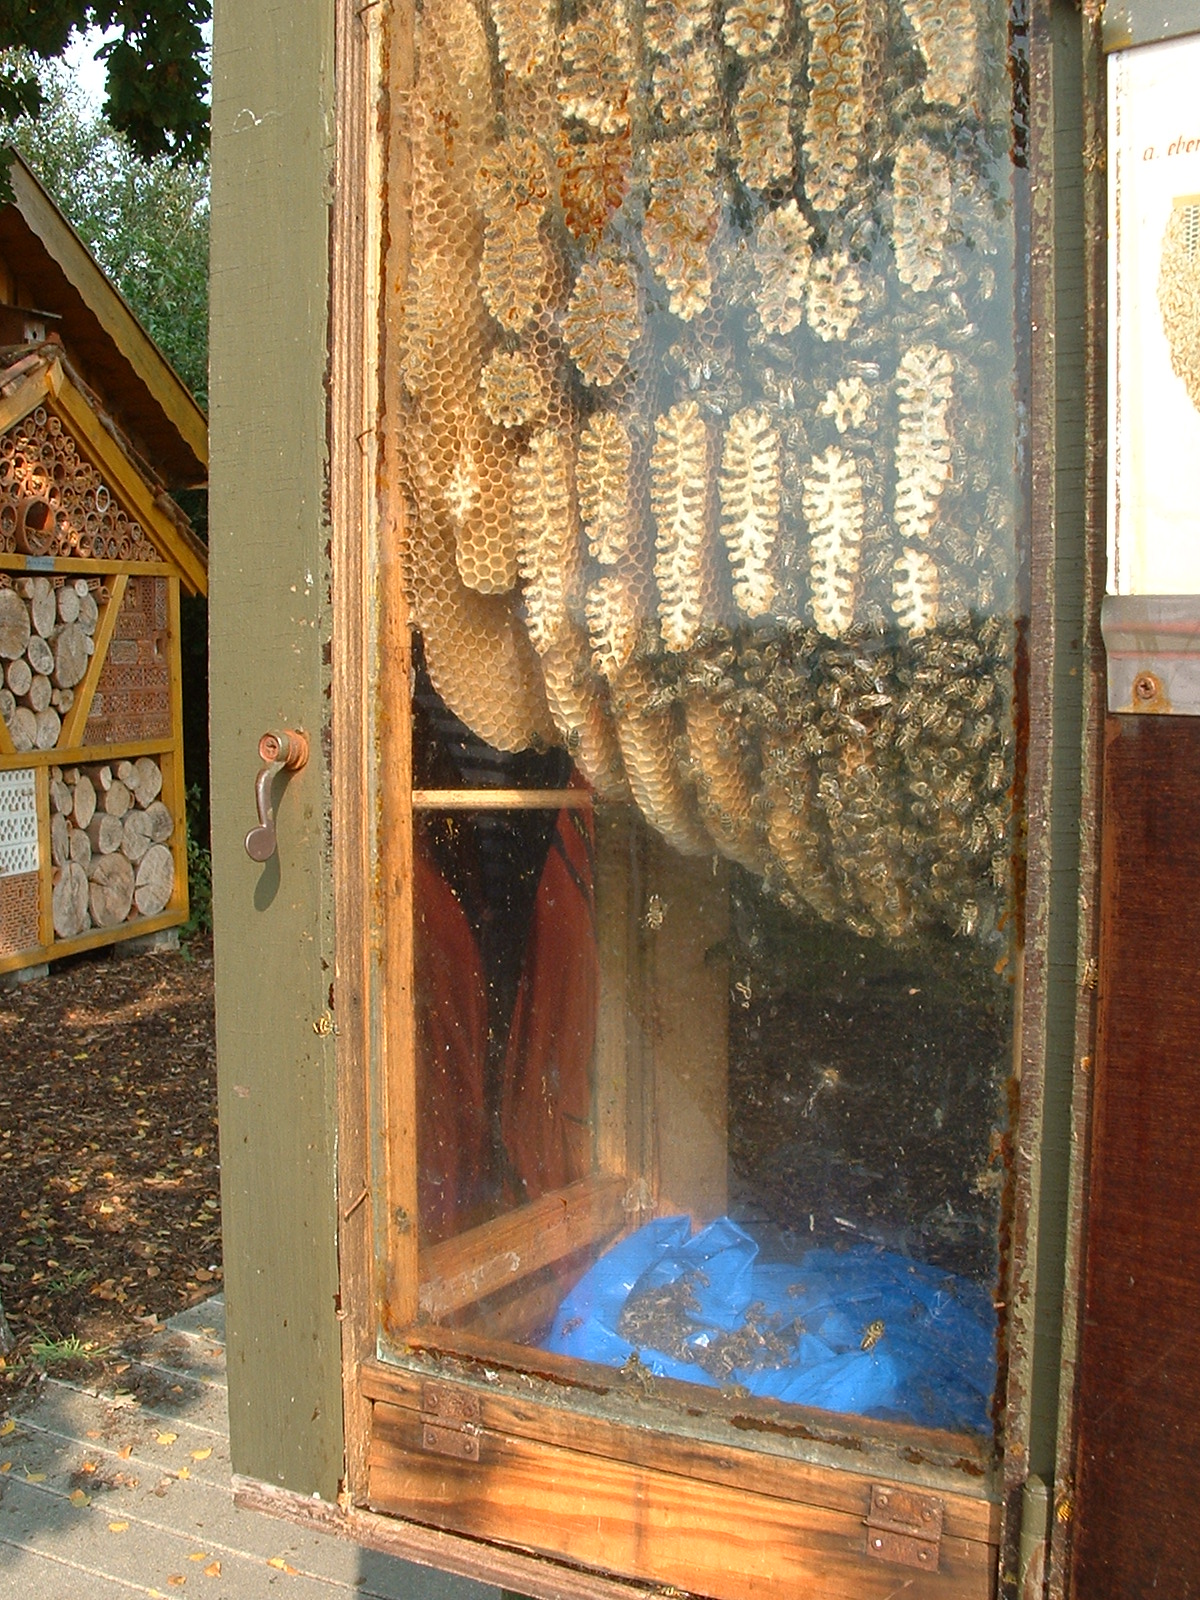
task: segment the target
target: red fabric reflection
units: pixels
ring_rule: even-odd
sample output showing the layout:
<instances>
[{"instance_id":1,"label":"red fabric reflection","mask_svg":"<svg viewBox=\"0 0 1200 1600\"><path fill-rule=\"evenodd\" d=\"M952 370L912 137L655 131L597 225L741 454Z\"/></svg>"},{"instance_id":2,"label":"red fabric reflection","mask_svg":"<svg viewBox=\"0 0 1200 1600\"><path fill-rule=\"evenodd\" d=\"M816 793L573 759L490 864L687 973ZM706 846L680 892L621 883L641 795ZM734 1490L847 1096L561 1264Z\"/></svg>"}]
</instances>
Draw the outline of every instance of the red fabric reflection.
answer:
<instances>
[{"instance_id":1,"label":"red fabric reflection","mask_svg":"<svg viewBox=\"0 0 1200 1600\"><path fill-rule=\"evenodd\" d=\"M419 1043L417 1097L420 1119L419 1203L422 1231L432 1242L451 1232L456 1214L486 1166L487 1143L484 1098L484 1067L487 1045L487 1010L486 991L476 942L463 909L442 875L418 846L414 862L415 912L417 921L416 1022Z\"/></svg>"},{"instance_id":2,"label":"red fabric reflection","mask_svg":"<svg viewBox=\"0 0 1200 1600\"><path fill-rule=\"evenodd\" d=\"M591 811L562 808L538 882L516 997L491 1102L498 1119L501 1151L494 1151L489 1133L488 1082L488 985L479 947L466 912L417 833L415 856L416 974L420 1227L426 1242L438 1242L491 1208L486 1197L503 1194L508 1205L530 1200L584 1177L591 1168L591 1062L595 1042L598 969L594 916L594 828Z\"/></svg>"},{"instance_id":3,"label":"red fabric reflection","mask_svg":"<svg viewBox=\"0 0 1200 1600\"><path fill-rule=\"evenodd\" d=\"M542 873L505 1057L501 1106L501 1131L516 1199L532 1199L584 1177L591 1168L590 1071L595 1038L598 970L594 917L594 825L591 812L563 808Z\"/></svg>"}]
</instances>

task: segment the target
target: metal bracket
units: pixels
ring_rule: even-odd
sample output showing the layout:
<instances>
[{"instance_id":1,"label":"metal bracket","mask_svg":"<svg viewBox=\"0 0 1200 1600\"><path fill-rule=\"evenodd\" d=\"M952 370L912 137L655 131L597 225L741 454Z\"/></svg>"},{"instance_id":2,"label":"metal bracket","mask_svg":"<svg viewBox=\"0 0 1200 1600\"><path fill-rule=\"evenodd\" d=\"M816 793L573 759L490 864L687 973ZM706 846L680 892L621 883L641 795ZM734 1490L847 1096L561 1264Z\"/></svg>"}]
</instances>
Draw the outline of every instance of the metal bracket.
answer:
<instances>
[{"instance_id":1,"label":"metal bracket","mask_svg":"<svg viewBox=\"0 0 1200 1600\"><path fill-rule=\"evenodd\" d=\"M477 1463L480 1459L480 1443L482 1432L479 1420L481 1413L479 1397L468 1390L453 1388L444 1384L429 1381L422 1383L420 1404L421 1442L424 1451Z\"/></svg>"},{"instance_id":2,"label":"metal bracket","mask_svg":"<svg viewBox=\"0 0 1200 1600\"><path fill-rule=\"evenodd\" d=\"M872 1484L871 1501L867 1519L867 1554L877 1560L932 1571L938 1571L944 1514L943 1502L933 1495L882 1484Z\"/></svg>"}]
</instances>

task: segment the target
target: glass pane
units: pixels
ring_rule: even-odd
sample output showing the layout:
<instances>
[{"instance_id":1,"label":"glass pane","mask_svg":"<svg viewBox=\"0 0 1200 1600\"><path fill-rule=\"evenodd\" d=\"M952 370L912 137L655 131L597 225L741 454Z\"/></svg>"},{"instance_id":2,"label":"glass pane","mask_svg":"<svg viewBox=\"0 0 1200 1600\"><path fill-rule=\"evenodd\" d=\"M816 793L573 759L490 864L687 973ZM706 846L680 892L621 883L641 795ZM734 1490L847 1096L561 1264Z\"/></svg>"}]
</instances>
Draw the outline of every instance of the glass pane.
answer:
<instances>
[{"instance_id":1,"label":"glass pane","mask_svg":"<svg viewBox=\"0 0 1200 1600\"><path fill-rule=\"evenodd\" d=\"M415 694L417 789L489 789L458 810L418 797L416 891L421 1315L448 1328L738 1394L965 1431L990 1429L1020 913L1017 842L1023 353L1017 344L1021 64L1003 7L918 0L655 0L567 5L425 0L417 21L401 420L412 521L408 573L420 655Z\"/></svg>"}]
</instances>

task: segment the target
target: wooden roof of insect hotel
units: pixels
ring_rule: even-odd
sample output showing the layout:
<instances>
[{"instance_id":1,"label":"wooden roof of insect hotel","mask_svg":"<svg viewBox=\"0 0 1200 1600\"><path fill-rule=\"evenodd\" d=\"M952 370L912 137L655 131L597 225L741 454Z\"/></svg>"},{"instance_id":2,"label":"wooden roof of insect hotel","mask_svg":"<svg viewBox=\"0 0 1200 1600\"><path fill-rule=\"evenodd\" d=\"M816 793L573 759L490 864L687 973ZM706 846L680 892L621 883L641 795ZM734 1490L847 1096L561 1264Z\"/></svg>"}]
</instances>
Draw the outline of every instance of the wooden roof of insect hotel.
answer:
<instances>
[{"instance_id":1,"label":"wooden roof of insect hotel","mask_svg":"<svg viewBox=\"0 0 1200 1600\"><path fill-rule=\"evenodd\" d=\"M112 419L142 465L167 489L201 486L207 479L207 422L200 407L40 183L18 155L6 153L13 199L0 207L0 347L49 339L60 342L74 370L84 378L94 409Z\"/></svg>"}]
</instances>

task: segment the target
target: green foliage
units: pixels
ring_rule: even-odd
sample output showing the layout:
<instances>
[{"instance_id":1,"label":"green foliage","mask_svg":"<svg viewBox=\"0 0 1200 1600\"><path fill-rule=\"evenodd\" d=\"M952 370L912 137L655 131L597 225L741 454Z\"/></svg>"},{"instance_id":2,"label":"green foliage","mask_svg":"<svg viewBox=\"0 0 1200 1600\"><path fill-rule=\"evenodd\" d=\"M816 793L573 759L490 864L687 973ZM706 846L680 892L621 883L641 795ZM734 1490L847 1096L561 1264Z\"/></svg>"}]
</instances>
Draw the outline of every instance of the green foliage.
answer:
<instances>
[{"instance_id":1,"label":"green foliage","mask_svg":"<svg viewBox=\"0 0 1200 1600\"><path fill-rule=\"evenodd\" d=\"M178 373L203 406L207 391L208 160L186 164L163 159L143 160L101 115L93 113L65 66L35 63L42 99L41 115L0 124L0 137L20 152ZM12 56L0 54L0 69Z\"/></svg>"},{"instance_id":2,"label":"green foliage","mask_svg":"<svg viewBox=\"0 0 1200 1600\"><path fill-rule=\"evenodd\" d=\"M22 115L39 116L45 89L31 56L47 60L62 56L73 34L93 28L121 31L101 52L107 57L107 99L104 112L112 128L126 137L135 152L146 159L165 156L175 161L193 162L204 158L208 138L207 51L203 30L211 15L210 0L0 0L0 42L17 52L0 59L0 115L10 120Z\"/></svg>"},{"instance_id":3,"label":"green foliage","mask_svg":"<svg viewBox=\"0 0 1200 1600\"><path fill-rule=\"evenodd\" d=\"M189 919L180 933L185 943L198 935L212 932L212 863L208 840L207 817L199 784L187 788L186 822L187 826L187 857L189 881Z\"/></svg>"}]
</instances>

